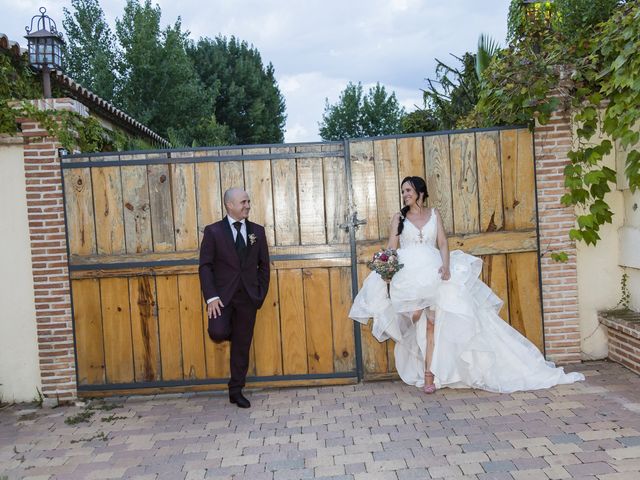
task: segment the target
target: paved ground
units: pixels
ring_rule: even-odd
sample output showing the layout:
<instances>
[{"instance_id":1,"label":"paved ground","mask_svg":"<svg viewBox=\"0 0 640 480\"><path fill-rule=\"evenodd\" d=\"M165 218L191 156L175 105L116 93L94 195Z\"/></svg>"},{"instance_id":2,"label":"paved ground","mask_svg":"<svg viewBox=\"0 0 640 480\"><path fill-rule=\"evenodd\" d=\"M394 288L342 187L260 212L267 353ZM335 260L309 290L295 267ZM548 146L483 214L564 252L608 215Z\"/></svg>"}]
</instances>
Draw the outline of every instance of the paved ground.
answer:
<instances>
[{"instance_id":1,"label":"paved ground","mask_svg":"<svg viewBox=\"0 0 640 480\"><path fill-rule=\"evenodd\" d=\"M276 390L249 392L253 407L249 410L237 409L222 394L171 395L118 398L92 404L92 409L80 407L27 410L25 406L13 406L0 410L0 478L85 479L112 478L160 479L245 478L252 480L322 478L345 479L408 479L451 478L513 480L555 479L640 480L640 377L613 363L597 362L575 367L588 377L584 383L542 391L500 395L477 391L444 389L429 397L399 382L368 383L352 386ZM86 414L89 422L65 423Z\"/></svg>"}]
</instances>

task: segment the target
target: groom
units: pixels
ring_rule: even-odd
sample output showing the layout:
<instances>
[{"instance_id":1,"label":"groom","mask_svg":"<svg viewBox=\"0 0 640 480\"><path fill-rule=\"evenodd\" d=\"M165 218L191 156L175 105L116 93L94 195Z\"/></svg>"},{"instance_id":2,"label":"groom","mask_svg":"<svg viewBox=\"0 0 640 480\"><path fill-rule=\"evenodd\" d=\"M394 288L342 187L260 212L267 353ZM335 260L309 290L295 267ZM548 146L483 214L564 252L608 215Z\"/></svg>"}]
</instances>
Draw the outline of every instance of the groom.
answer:
<instances>
[{"instance_id":1,"label":"groom","mask_svg":"<svg viewBox=\"0 0 640 480\"><path fill-rule=\"evenodd\" d=\"M250 202L247 192L239 188L231 188L224 193L224 203L227 214L222 220L205 227L204 234L200 250L199 269L200 284L207 306L209 336L216 342L231 340L230 365L231 378L228 383L230 402L241 408L250 408L250 401L242 395L249 363L249 354L257 311L261 306L268 291L270 276L269 257L265 231L262 226L248 221Z\"/></svg>"}]
</instances>

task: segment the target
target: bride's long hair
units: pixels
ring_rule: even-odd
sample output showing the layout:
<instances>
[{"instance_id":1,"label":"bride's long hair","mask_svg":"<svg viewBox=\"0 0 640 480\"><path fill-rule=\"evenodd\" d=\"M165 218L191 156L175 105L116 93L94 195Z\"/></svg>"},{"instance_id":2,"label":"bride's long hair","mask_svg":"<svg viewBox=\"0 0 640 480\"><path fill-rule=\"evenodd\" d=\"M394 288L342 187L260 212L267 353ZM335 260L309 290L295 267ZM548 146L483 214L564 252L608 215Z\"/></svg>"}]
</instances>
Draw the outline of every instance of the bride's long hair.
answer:
<instances>
[{"instance_id":1,"label":"bride's long hair","mask_svg":"<svg viewBox=\"0 0 640 480\"><path fill-rule=\"evenodd\" d=\"M405 183L409 183L415 190L419 197L422 192L423 195L423 206L426 206L427 202L428 195L427 188L425 180L420 177L416 176L408 176L403 179L401 183L401 188ZM409 206L405 206L401 209L401 213L398 226L397 237L402 233L404 226L404 222L407 214L409 210Z\"/></svg>"}]
</instances>

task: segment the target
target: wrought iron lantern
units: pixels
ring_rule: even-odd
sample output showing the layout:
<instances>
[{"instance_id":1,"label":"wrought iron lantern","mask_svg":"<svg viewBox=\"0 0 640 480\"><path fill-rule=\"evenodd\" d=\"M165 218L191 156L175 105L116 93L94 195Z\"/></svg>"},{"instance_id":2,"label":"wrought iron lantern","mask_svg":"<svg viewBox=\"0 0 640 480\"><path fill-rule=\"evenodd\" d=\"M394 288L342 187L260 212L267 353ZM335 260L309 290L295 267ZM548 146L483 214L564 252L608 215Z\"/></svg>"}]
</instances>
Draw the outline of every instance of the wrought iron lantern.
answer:
<instances>
[{"instance_id":1,"label":"wrought iron lantern","mask_svg":"<svg viewBox=\"0 0 640 480\"><path fill-rule=\"evenodd\" d=\"M46 8L40 7L40 15L36 15L32 18L30 27L25 27L27 34L25 37L28 41L29 62L36 69L42 71L44 98L51 98L50 72L54 70L58 70L62 68L62 49L64 42L62 35L57 29L55 22L46 14Z\"/></svg>"}]
</instances>

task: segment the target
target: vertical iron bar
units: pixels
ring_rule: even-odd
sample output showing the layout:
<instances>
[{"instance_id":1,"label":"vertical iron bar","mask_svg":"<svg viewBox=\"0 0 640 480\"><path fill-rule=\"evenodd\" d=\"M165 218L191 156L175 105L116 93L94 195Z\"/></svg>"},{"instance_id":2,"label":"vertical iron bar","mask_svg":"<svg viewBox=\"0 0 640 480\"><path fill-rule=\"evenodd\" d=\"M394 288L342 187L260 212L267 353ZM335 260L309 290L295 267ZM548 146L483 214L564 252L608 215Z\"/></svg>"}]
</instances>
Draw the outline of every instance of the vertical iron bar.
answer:
<instances>
[{"instance_id":1,"label":"vertical iron bar","mask_svg":"<svg viewBox=\"0 0 640 480\"><path fill-rule=\"evenodd\" d=\"M540 295L540 300L542 331L542 352L544 357L546 358L546 344L544 318L545 317L543 293L541 261L540 228L539 205L537 179L536 151L535 146L535 126L532 132L532 138L531 147L533 151L534 183L536 223L536 236L537 254L538 276L538 284Z\"/></svg>"},{"instance_id":2,"label":"vertical iron bar","mask_svg":"<svg viewBox=\"0 0 640 480\"><path fill-rule=\"evenodd\" d=\"M352 299L354 299L358 290L358 277L357 260L356 237L355 226L353 220L347 220L352 224L349 228L349 233L351 260ZM353 320L354 328L355 351L356 361L356 369L358 381L363 381L364 373L361 336L360 323ZM344 154L346 178L349 210L354 204L352 182L352 176L350 158L350 144L348 139L343 140L344 148L343 146ZM351 216L351 210L348 215Z\"/></svg>"}]
</instances>

